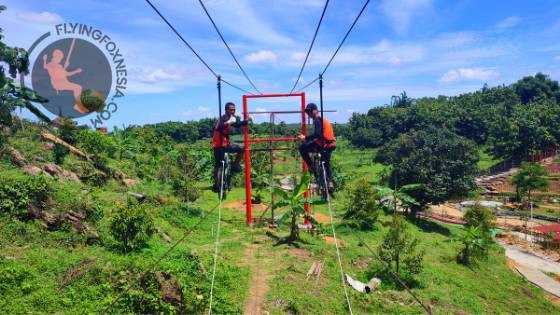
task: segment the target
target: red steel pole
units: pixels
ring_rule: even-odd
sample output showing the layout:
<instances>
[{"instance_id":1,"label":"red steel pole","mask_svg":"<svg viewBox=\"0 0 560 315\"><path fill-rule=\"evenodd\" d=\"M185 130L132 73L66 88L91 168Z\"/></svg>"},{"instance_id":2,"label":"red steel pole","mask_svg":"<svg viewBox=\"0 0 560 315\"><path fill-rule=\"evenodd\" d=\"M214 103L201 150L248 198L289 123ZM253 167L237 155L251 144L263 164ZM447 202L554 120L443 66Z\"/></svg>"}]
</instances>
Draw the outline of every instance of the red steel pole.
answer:
<instances>
[{"instance_id":1,"label":"red steel pole","mask_svg":"<svg viewBox=\"0 0 560 315\"><path fill-rule=\"evenodd\" d=\"M302 134L305 135L307 134L306 125L306 116L305 112L306 100L305 93L302 93L301 98L302 119ZM306 165L305 161L302 161L302 167L304 173L308 170L308 165ZM308 214L310 211L310 207L309 203L305 203L305 210ZM309 193L307 190L304 194L304 198L309 198ZM306 217L304 221L306 225L311 223L309 221Z\"/></svg>"},{"instance_id":2,"label":"red steel pole","mask_svg":"<svg viewBox=\"0 0 560 315\"><path fill-rule=\"evenodd\" d=\"M250 155L249 132L249 128L248 124L244 126L244 132L245 152L244 156L245 162L245 175L246 197L246 216L247 224L251 225L252 221L252 211L251 194L250 161ZM248 116L247 95L243 95L243 101L244 119L247 120Z\"/></svg>"}]
</instances>

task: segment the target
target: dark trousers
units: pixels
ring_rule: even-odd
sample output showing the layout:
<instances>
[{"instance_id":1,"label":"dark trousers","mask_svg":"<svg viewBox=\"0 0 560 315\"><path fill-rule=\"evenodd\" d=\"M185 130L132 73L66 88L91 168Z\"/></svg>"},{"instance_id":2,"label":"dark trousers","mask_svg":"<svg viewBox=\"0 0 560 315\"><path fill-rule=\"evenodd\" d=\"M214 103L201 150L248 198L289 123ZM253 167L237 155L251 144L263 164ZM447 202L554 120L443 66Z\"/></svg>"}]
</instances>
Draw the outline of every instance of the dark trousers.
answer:
<instances>
[{"instance_id":1,"label":"dark trousers","mask_svg":"<svg viewBox=\"0 0 560 315\"><path fill-rule=\"evenodd\" d=\"M222 165L222 161L224 160L225 154L226 153L237 153L236 160L235 158L234 164L239 164L239 163L244 152L244 146L240 144L234 142L230 142L226 147L214 148L214 158L215 162L214 167L219 169Z\"/></svg>"},{"instance_id":2,"label":"dark trousers","mask_svg":"<svg viewBox=\"0 0 560 315\"><path fill-rule=\"evenodd\" d=\"M314 167L313 162L310 157L310 153L315 152L321 152L321 161L323 161L325 166L325 170L328 182L332 180L332 176L330 164L331 156L332 153L336 147L322 147L314 142L308 142L301 145L299 149L301 156L307 165L311 170L315 170L315 165ZM319 174L313 174L316 176Z\"/></svg>"}]
</instances>

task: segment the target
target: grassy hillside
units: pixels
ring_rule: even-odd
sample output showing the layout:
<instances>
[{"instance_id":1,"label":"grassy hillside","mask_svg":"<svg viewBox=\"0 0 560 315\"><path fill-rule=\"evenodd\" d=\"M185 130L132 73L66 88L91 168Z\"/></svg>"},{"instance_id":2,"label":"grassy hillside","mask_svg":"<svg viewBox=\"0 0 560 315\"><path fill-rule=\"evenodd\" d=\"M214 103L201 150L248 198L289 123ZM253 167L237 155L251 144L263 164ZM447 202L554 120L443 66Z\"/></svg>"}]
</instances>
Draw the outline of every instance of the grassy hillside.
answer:
<instances>
[{"instance_id":1,"label":"grassy hillside","mask_svg":"<svg viewBox=\"0 0 560 315\"><path fill-rule=\"evenodd\" d=\"M210 182L206 179L193 183L203 191L197 201L186 203L177 195L168 181L141 175L148 171L139 168L137 161L148 161L149 154L141 151L129 158L118 159L107 157L107 165L123 170L128 177L142 176L132 189L112 179L101 185L48 178L51 191L41 209L59 214L74 212L84 214L84 224L94 227L99 237L93 240L66 223L56 228L47 226L42 220L29 220L7 212L0 214L0 313L14 314L29 313L51 313L68 314L100 312L129 286L134 285L115 305L111 313L206 313L208 307L215 235L218 221L217 195L209 190ZM217 314L240 313L258 303L261 310L274 314L347 314L334 245L324 239L331 235L330 225L325 223L319 236L302 233L303 241L291 246L285 245L275 246L277 238L289 235L289 226L283 225L274 231L264 227L250 228L245 225L244 191L240 184L228 196L222 209L221 241L219 250L213 311ZM450 240L464 232L458 228L425 221L417 224L407 223L412 232L420 241L420 248L426 250L424 270L408 283L421 299L438 314L459 313L500 313L547 314L560 312L560 308L548 302L541 290L530 285L507 267L502 249L496 245L491 248L489 260L472 269L459 264L455 260L460 244ZM383 280L380 290L368 295L350 289L351 304L356 314L387 313L422 313L422 308L386 274L382 267L358 241L357 236L340 222L347 201L345 192L338 192L333 202L337 235L343 241L342 262L345 272L364 283L375 275ZM130 190L147 195L142 207L154 223L155 231L145 247L126 253L121 250L111 232L111 224L121 204L133 203L126 193ZM374 150L361 151L351 148L342 140L335 154L337 167L349 186L362 175L377 180L384 166L370 162ZM19 131L10 138L10 144L21 152L27 160L39 165L53 160L51 147L39 138L37 128L31 126L24 131ZM24 182L33 176L24 173L5 156L0 163L2 185ZM382 214L374 230L358 232L373 249L379 245L391 218ZM179 298L175 300L162 293L161 273L174 278ZM139 276L161 257L174 242L192 228L192 233L139 281ZM308 269L315 261L325 261L324 269L319 279L306 279ZM284 167L279 154L278 172L289 172L296 164L285 151ZM76 169L85 162L69 154L62 165L63 169ZM323 220L329 216L326 205L316 205L312 210ZM164 163L154 162L153 167L162 168ZM200 218L210 211L210 215L199 224Z\"/></svg>"}]
</instances>

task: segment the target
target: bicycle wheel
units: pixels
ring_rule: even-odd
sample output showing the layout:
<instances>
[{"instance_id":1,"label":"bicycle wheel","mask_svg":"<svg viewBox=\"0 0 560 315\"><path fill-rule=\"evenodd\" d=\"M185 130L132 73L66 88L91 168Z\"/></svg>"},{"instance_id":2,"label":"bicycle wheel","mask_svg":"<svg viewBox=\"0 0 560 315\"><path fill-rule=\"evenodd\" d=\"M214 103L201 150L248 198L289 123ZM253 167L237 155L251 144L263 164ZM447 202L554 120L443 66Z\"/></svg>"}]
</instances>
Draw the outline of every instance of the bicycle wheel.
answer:
<instances>
[{"instance_id":1,"label":"bicycle wheel","mask_svg":"<svg viewBox=\"0 0 560 315\"><path fill-rule=\"evenodd\" d=\"M327 196L327 191L325 185L323 168L322 167L321 158L319 154L316 154L314 158L314 177L317 191L317 195L321 196L321 198L326 200Z\"/></svg>"},{"instance_id":2,"label":"bicycle wheel","mask_svg":"<svg viewBox=\"0 0 560 315\"><path fill-rule=\"evenodd\" d=\"M218 198L222 197L222 200L225 200L227 196L227 193L230 188L231 180L230 178L229 161L227 153L224 157L224 161L223 166L219 168L218 190Z\"/></svg>"}]
</instances>

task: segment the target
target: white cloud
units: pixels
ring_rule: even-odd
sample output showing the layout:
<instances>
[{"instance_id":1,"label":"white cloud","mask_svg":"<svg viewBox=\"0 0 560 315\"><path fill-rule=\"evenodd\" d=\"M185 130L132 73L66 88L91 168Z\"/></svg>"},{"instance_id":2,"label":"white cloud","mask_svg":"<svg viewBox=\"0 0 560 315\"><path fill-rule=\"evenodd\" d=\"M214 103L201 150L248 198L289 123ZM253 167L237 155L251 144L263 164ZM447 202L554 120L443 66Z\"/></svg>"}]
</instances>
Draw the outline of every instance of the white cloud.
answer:
<instances>
[{"instance_id":1,"label":"white cloud","mask_svg":"<svg viewBox=\"0 0 560 315\"><path fill-rule=\"evenodd\" d=\"M393 27L398 33L402 33L408 29L411 23L412 18L416 15L420 15L424 10L431 8L432 0L384 0L381 5L381 9L391 22Z\"/></svg>"},{"instance_id":2,"label":"white cloud","mask_svg":"<svg viewBox=\"0 0 560 315\"><path fill-rule=\"evenodd\" d=\"M558 57L557 55L554 59L554 60L559 61L560 61L560 54Z\"/></svg>"},{"instance_id":3,"label":"white cloud","mask_svg":"<svg viewBox=\"0 0 560 315\"><path fill-rule=\"evenodd\" d=\"M60 15L45 11L40 13L32 12L22 12L17 14L17 18L22 21L25 22L39 24L53 24L61 22L63 20Z\"/></svg>"},{"instance_id":4,"label":"white cloud","mask_svg":"<svg viewBox=\"0 0 560 315\"><path fill-rule=\"evenodd\" d=\"M290 59L295 62L302 62L305 58L306 54L303 52L298 52L291 54Z\"/></svg>"},{"instance_id":5,"label":"white cloud","mask_svg":"<svg viewBox=\"0 0 560 315\"><path fill-rule=\"evenodd\" d=\"M346 109L346 112L349 113L353 113L356 111L354 109L350 108Z\"/></svg>"},{"instance_id":6,"label":"white cloud","mask_svg":"<svg viewBox=\"0 0 560 315\"><path fill-rule=\"evenodd\" d=\"M499 74L496 70L492 69L472 68L460 68L458 69L450 70L446 73L440 78L440 82L447 83L459 81L480 81L493 79L499 76Z\"/></svg>"},{"instance_id":7,"label":"white cloud","mask_svg":"<svg viewBox=\"0 0 560 315\"><path fill-rule=\"evenodd\" d=\"M434 46L442 48L459 48L464 46L475 42L480 39L480 35L475 32L465 31L463 32L458 32L444 33L439 35L433 42Z\"/></svg>"},{"instance_id":8,"label":"white cloud","mask_svg":"<svg viewBox=\"0 0 560 315\"><path fill-rule=\"evenodd\" d=\"M182 113L183 116L190 116L194 113L190 110L187 111Z\"/></svg>"},{"instance_id":9,"label":"white cloud","mask_svg":"<svg viewBox=\"0 0 560 315\"><path fill-rule=\"evenodd\" d=\"M208 1L206 5L216 21L220 21L227 24L218 24L220 28L226 29L230 32L233 32L244 38L254 42L266 43L268 45L290 45L294 43L294 40L287 36L277 29L272 20L263 15L263 9L250 0L245 0L227 1L222 0L218 1Z\"/></svg>"},{"instance_id":10,"label":"white cloud","mask_svg":"<svg viewBox=\"0 0 560 315\"><path fill-rule=\"evenodd\" d=\"M208 107L200 106L198 107L198 111L203 112L209 112L210 110Z\"/></svg>"},{"instance_id":11,"label":"white cloud","mask_svg":"<svg viewBox=\"0 0 560 315\"><path fill-rule=\"evenodd\" d=\"M256 108L255 111L258 112L262 112L260 113L265 112L268 110L265 108Z\"/></svg>"},{"instance_id":12,"label":"white cloud","mask_svg":"<svg viewBox=\"0 0 560 315\"><path fill-rule=\"evenodd\" d=\"M496 28L502 29L506 29L514 27L519 24L519 23L521 20L522 19L516 16L511 16L507 18L500 21L496 24Z\"/></svg>"},{"instance_id":13,"label":"white cloud","mask_svg":"<svg viewBox=\"0 0 560 315\"><path fill-rule=\"evenodd\" d=\"M186 74L184 70L176 70L165 68L133 68L130 72L131 79L142 82L147 83L152 83L164 81L181 81L186 78Z\"/></svg>"},{"instance_id":14,"label":"white cloud","mask_svg":"<svg viewBox=\"0 0 560 315\"><path fill-rule=\"evenodd\" d=\"M244 58L246 62L253 63L259 63L276 62L277 58L276 54L268 50L261 50L261 51L254 53L252 53Z\"/></svg>"}]
</instances>

